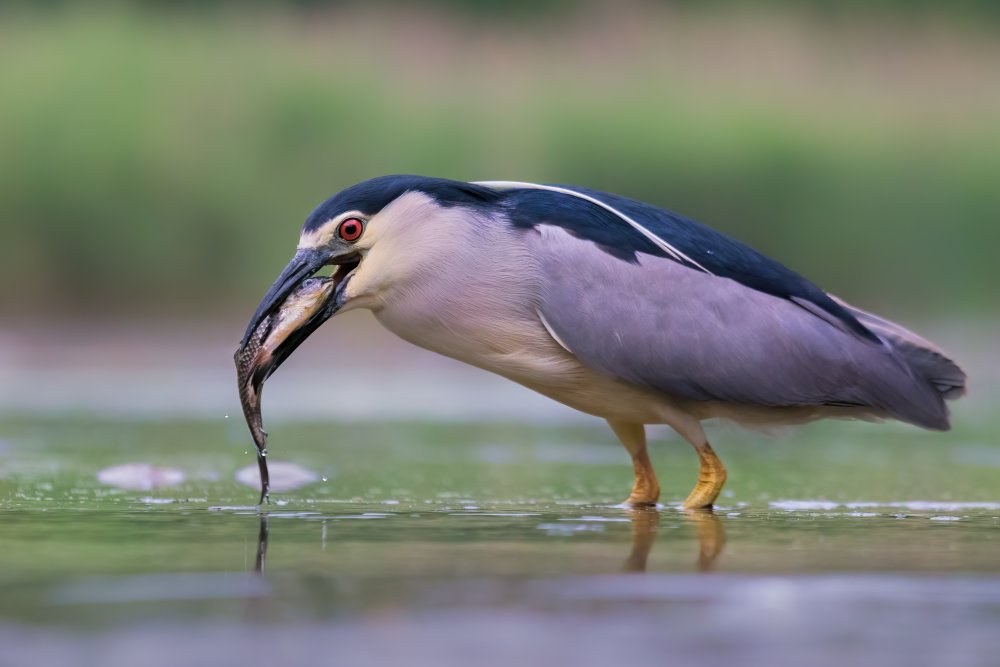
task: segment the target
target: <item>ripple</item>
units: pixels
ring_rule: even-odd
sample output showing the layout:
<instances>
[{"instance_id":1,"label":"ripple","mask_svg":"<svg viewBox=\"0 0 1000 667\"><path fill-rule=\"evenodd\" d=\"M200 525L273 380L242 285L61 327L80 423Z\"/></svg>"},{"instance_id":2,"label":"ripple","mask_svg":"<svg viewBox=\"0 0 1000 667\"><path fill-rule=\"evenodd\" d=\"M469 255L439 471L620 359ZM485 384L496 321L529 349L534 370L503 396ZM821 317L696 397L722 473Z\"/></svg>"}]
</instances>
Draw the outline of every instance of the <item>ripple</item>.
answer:
<instances>
[{"instance_id":1,"label":"ripple","mask_svg":"<svg viewBox=\"0 0 1000 667\"><path fill-rule=\"evenodd\" d=\"M772 508L790 511L819 510L832 510L841 507L840 503L830 501L812 500L782 500L780 501L774 501L769 504Z\"/></svg>"},{"instance_id":2,"label":"ripple","mask_svg":"<svg viewBox=\"0 0 1000 667\"><path fill-rule=\"evenodd\" d=\"M903 501L881 502L866 501L840 502L821 500L781 500L768 503L771 508L788 511L814 511L818 510L827 511L841 509L861 510L880 509L890 509L894 510L903 509L916 512L940 512L944 513L974 510L1000 510L1000 502L962 502L940 501ZM854 513L849 516L861 515L863 513Z\"/></svg>"},{"instance_id":3,"label":"ripple","mask_svg":"<svg viewBox=\"0 0 1000 667\"><path fill-rule=\"evenodd\" d=\"M567 535L584 532L604 532L604 527L600 525L590 524L551 523L543 523L536 526L537 529L546 531L549 535Z\"/></svg>"}]
</instances>

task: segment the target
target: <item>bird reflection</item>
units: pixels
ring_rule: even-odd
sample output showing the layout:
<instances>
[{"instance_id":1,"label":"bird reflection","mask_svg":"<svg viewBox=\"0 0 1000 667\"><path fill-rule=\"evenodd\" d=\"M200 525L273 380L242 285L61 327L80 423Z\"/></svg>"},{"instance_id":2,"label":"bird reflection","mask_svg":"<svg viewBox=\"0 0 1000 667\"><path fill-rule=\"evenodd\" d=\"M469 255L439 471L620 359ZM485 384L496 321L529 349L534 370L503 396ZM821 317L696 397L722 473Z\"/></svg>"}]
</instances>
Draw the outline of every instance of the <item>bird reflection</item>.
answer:
<instances>
[{"instance_id":1,"label":"bird reflection","mask_svg":"<svg viewBox=\"0 0 1000 667\"><path fill-rule=\"evenodd\" d=\"M685 521L694 527L699 549L696 565L699 571L708 572L712 570L717 559L724 549L726 541L725 529L721 520L710 508L701 510L684 510L681 514ZM627 572L645 572L649 554L654 544L661 514L657 508L636 508L629 511L632 529L632 548L622 567Z\"/></svg>"},{"instance_id":2,"label":"bird reflection","mask_svg":"<svg viewBox=\"0 0 1000 667\"><path fill-rule=\"evenodd\" d=\"M711 509L702 510L683 510L680 514L686 522L694 527L699 550L696 562L697 569L702 572L708 572L714 569L715 562L723 551L726 543L726 536L723 523ZM632 532L631 550L624 562L623 568L625 572L646 572L648 557L654 544L661 517L660 509L653 508L636 508L628 511ZM255 566L255 571L260 574L265 572L269 535L269 515L260 511Z\"/></svg>"}]
</instances>

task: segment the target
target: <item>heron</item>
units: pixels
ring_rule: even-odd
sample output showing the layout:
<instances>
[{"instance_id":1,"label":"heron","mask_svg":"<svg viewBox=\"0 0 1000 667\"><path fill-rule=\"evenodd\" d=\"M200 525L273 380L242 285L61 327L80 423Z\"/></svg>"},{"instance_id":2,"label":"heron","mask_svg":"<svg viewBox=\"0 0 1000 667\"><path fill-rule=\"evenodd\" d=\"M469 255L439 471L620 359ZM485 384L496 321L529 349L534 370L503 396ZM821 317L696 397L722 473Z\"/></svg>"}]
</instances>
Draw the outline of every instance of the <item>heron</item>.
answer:
<instances>
[{"instance_id":1,"label":"heron","mask_svg":"<svg viewBox=\"0 0 1000 667\"><path fill-rule=\"evenodd\" d=\"M367 308L382 325L405 341L504 377L584 413L603 418L631 457L635 475L627 506L656 506L661 490L647 448L646 425L666 424L693 447L701 463L697 482L681 506L692 509L713 507L727 478L727 470L706 437L703 421L722 418L754 429L800 424L823 418L897 420L935 431L949 429L947 401L965 395L966 375L939 347L893 322L846 303L780 263L729 236L677 213L618 195L582 187L514 181L461 181L413 175L388 175L358 183L325 200L305 220L294 256L262 299L247 328L241 350L261 322L279 309L288 295L326 266L332 266L332 286L313 316L300 322L258 371L268 376L316 329L335 314Z\"/></svg>"}]
</instances>

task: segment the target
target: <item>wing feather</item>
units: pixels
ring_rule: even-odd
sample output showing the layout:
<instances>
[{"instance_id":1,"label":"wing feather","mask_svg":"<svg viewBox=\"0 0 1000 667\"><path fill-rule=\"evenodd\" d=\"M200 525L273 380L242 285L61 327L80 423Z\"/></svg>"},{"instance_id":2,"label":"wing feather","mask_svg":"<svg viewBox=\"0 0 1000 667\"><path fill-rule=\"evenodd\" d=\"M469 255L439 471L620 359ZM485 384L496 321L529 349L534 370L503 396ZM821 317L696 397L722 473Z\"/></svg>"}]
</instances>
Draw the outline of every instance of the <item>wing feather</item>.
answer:
<instances>
[{"instance_id":1,"label":"wing feather","mask_svg":"<svg viewBox=\"0 0 1000 667\"><path fill-rule=\"evenodd\" d=\"M507 209L508 215L515 225L525 227L547 224L559 226L580 238L593 241L604 251L628 261L635 261L638 253L662 256L707 274L728 277L756 290L793 301L819 317L836 321L859 337L875 342L880 340L852 314L815 285L788 268L734 239L697 222L660 208L608 193L571 186L542 184L513 181L480 181L472 184L505 193L499 204Z\"/></svg>"},{"instance_id":2,"label":"wing feather","mask_svg":"<svg viewBox=\"0 0 1000 667\"><path fill-rule=\"evenodd\" d=\"M500 190L527 189L541 190L571 196L595 205L613 214L629 225L665 252L676 260L687 263L706 273L712 272L660 236L656 234L620 210L596 197L581 191L560 186L511 181L480 181L473 184Z\"/></svg>"},{"instance_id":3,"label":"wing feather","mask_svg":"<svg viewBox=\"0 0 1000 667\"><path fill-rule=\"evenodd\" d=\"M784 299L758 291L728 278L708 274L661 257L643 255L638 263L625 262L556 226L543 225L524 236L539 264L541 293L540 314L555 338L586 364L614 377L693 400L719 401L758 406L865 405L905 421L933 428L947 428L947 413L937 392L913 371L892 346L869 342Z\"/></svg>"}]
</instances>

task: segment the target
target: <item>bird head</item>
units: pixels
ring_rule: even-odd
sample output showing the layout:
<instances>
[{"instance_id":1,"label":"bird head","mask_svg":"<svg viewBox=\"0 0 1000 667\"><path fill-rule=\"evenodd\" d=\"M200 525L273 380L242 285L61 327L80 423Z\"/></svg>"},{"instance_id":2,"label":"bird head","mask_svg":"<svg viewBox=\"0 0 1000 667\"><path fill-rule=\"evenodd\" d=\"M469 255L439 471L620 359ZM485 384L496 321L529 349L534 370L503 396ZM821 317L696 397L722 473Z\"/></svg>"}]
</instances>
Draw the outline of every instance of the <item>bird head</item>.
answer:
<instances>
[{"instance_id":1,"label":"bird head","mask_svg":"<svg viewBox=\"0 0 1000 667\"><path fill-rule=\"evenodd\" d=\"M257 369L257 375L269 376L316 329L337 313L360 307L374 308L393 288L416 279L421 272L434 269L434 261L446 241L433 231L441 227L435 224L451 217L464 215L469 209L495 201L497 191L469 183L417 176L385 176L366 181L346 189L323 202L305 221L295 254L265 294L250 321L240 345L240 354L263 321L280 309L288 297L306 280L325 267L333 265L333 287L311 317L305 319L279 343L267 360L268 369Z\"/></svg>"}]
</instances>

